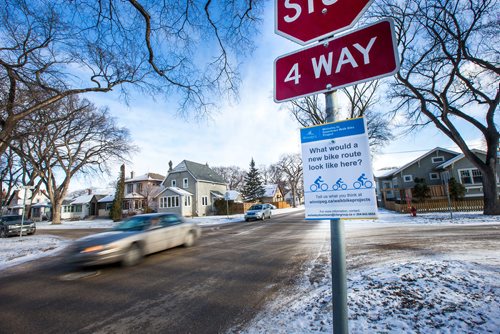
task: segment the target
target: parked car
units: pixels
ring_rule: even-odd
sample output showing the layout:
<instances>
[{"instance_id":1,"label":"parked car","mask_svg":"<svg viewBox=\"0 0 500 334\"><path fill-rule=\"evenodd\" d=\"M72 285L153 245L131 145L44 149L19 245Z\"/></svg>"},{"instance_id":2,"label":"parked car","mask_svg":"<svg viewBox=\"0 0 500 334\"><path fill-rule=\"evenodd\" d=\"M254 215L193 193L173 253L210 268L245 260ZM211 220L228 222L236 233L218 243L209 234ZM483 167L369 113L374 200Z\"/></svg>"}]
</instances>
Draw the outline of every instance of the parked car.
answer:
<instances>
[{"instance_id":1,"label":"parked car","mask_svg":"<svg viewBox=\"0 0 500 334\"><path fill-rule=\"evenodd\" d=\"M5 215L0 217L0 238L5 238L11 236L20 236L21 226L22 224L22 235L33 235L36 231L36 225L33 221L25 219L26 220L22 221L22 215Z\"/></svg>"},{"instance_id":2,"label":"parked car","mask_svg":"<svg viewBox=\"0 0 500 334\"><path fill-rule=\"evenodd\" d=\"M267 218L270 219L271 217L271 209L269 205L267 204L253 204L247 211L244 215L245 221L249 221L254 219L259 220L263 220Z\"/></svg>"},{"instance_id":3,"label":"parked car","mask_svg":"<svg viewBox=\"0 0 500 334\"><path fill-rule=\"evenodd\" d=\"M68 248L67 255L67 262L82 266L90 266L120 262L124 266L131 266L140 262L144 256L178 246L183 245L187 247L192 246L197 238L201 237L201 229L197 224L188 222L178 215L171 213L154 213L133 216L125 220L109 231L92 235L76 240L73 245Z\"/></svg>"},{"instance_id":4,"label":"parked car","mask_svg":"<svg viewBox=\"0 0 500 334\"><path fill-rule=\"evenodd\" d=\"M269 204L264 204L268 206L270 206L268 207L272 210L276 210L278 208L274 205L272 204L267 203Z\"/></svg>"}]
</instances>

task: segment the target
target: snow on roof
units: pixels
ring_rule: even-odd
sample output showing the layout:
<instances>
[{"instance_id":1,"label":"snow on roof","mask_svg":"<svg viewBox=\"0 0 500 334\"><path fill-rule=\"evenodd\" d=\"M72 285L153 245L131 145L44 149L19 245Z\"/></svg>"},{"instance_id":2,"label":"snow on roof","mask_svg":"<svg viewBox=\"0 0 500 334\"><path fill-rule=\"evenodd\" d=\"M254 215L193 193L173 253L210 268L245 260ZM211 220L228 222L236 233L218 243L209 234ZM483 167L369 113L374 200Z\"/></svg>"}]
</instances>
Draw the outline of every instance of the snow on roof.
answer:
<instances>
[{"instance_id":1,"label":"snow on roof","mask_svg":"<svg viewBox=\"0 0 500 334\"><path fill-rule=\"evenodd\" d=\"M182 196L192 196L193 194L178 187L168 187L161 189L157 195L156 196L156 197L160 195L166 191L169 190Z\"/></svg>"},{"instance_id":2,"label":"snow on roof","mask_svg":"<svg viewBox=\"0 0 500 334\"><path fill-rule=\"evenodd\" d=\"M132 178L125 179L126 184L127 183L131 182L150 181L163 181L165 177L162 175L155 173L148 173Z\"/></svg>"},{"instance_id":3,"label":"snow on roof","mask_svg":"<svg viewBox=\"0 0 500 334\"><path fill-rule=\"evenodd\" d=\"M98 201L99 203L103 203L110 202L114 201L115 194L110 194L106 196L99 200Z\"/></svg>"},{"instance_id":4,"label":"snow on roof","mask_svg":"<svg viewBox=\"0 0 500 334\"><path fill-rule=\"evenodd\" d=\"M144 196L138 193L134 192L133 192L131 193L130 193L124 196L124 199L143 199L144 197Z\"/></svg>"},{"instance_id":5,"label":"snow on roof","mask_svg":"<svg viewBox=\"0 0 500 334\"><path fill-rule=\"evenodd\" d=\"M394 171L398 170L398 167L387 167L389 168L385 168L378 170L377 170L373 172L374 176L375 177L379 178L391 175Z\"/></svg>"},{"instance_id":6,"label":"snow on roof","mask_svg":"<svg viewBox=\"0 0 500 334\"><path fill-rule=\"evenodd\" d=\"M83 196L79 196L72 201L71 204L71 205L78 204L85 204L90 202L94 196L95 195L81 195Z\"/></svg>"},{"instance_id":7,"label":"snow on roof","mask_svg":"<svg viewBox=\"0 0 500 334\"><path fill-rule=\"evenodd\" d=\"M241 194L241 193L235 190L229 190L228 192L227 190L225 197L227 197L228 200L234 200L238 199L238 198Z\"/></svg>"},{"instance_id":8,"label":"snow on roof","mask_svg":"<svg viewBox=\"0 0 500 334\"><path fill-rule=\"evenodd\" d=\"M274 197L274 196L276 193L277 189L277 185L275 184L268 184L263 186L265 191L263 197Z\"/></svg>"}]
</instances>

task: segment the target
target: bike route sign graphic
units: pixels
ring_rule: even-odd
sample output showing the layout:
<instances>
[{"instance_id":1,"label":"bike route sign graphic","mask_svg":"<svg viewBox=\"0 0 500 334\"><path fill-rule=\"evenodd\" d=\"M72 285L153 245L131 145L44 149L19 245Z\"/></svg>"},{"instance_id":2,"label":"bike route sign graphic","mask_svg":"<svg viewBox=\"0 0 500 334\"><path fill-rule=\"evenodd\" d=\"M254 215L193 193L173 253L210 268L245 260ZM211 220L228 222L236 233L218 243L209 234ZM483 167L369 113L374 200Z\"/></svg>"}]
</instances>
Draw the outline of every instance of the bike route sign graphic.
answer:
<instances>
[{"instance_id":1,"label":"bike route sign graphic","mask_svg":"<svg viewBox=\"0 0 500 334\"><path fill-rule=\"evenodd\" d=\"M363 117L354 119L325 124L301 129L301 133L306 219L311 220L337 219L376 218L377 212L375 189L375 183L373 178L366 123Z\"/></svg>"}]
</instances>

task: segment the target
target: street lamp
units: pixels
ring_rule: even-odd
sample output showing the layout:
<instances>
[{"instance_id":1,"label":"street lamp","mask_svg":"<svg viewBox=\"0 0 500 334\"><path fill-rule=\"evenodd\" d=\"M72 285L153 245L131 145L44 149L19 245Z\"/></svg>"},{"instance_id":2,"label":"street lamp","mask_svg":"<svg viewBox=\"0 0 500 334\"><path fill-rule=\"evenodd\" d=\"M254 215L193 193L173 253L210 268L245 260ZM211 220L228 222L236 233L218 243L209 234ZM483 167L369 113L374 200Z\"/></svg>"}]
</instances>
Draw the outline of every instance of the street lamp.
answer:
<instances>
[{"instance_id":1,"label":"street lamp","mask_svg":"<svg viewBox=\"0 0 500 334\"><path fill-rule=\"evenodd\" d=\"M21 223L20 236L21 239L22 237L22 233L24 222L25 215L26 195L28 190L31 190L35 188L34 186L24 186L21 188L25 190L24 193L23 206Z\"/></svg>"}]
</instances>

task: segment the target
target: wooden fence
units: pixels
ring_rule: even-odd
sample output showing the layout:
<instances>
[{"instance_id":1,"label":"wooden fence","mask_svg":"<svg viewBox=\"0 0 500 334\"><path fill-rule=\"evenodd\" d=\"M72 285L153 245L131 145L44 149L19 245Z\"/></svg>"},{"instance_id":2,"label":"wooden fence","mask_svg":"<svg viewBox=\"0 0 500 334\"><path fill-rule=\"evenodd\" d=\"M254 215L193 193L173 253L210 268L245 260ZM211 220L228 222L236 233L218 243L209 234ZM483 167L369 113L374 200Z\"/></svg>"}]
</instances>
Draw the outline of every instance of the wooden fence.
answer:
<instances>
[{"instance_id":1,"label":"wooden fence","mask_svg":"<svg viewBox=\"0 0 500 334\"><path fill-rule=\"evenodd\" d=\"M411 203L417 210L417 212L442 212L449 211L451 206L452 211L482 211L484 207L483 199L468 199L453 201L449 204L447 200L440 200L428 200L424 202L416 203ZM410 213L410 207L407 203L401 204L397 204L396 202L386 201L385 206L386 209L403 213Z\"/></svg>"}]
</instances>

